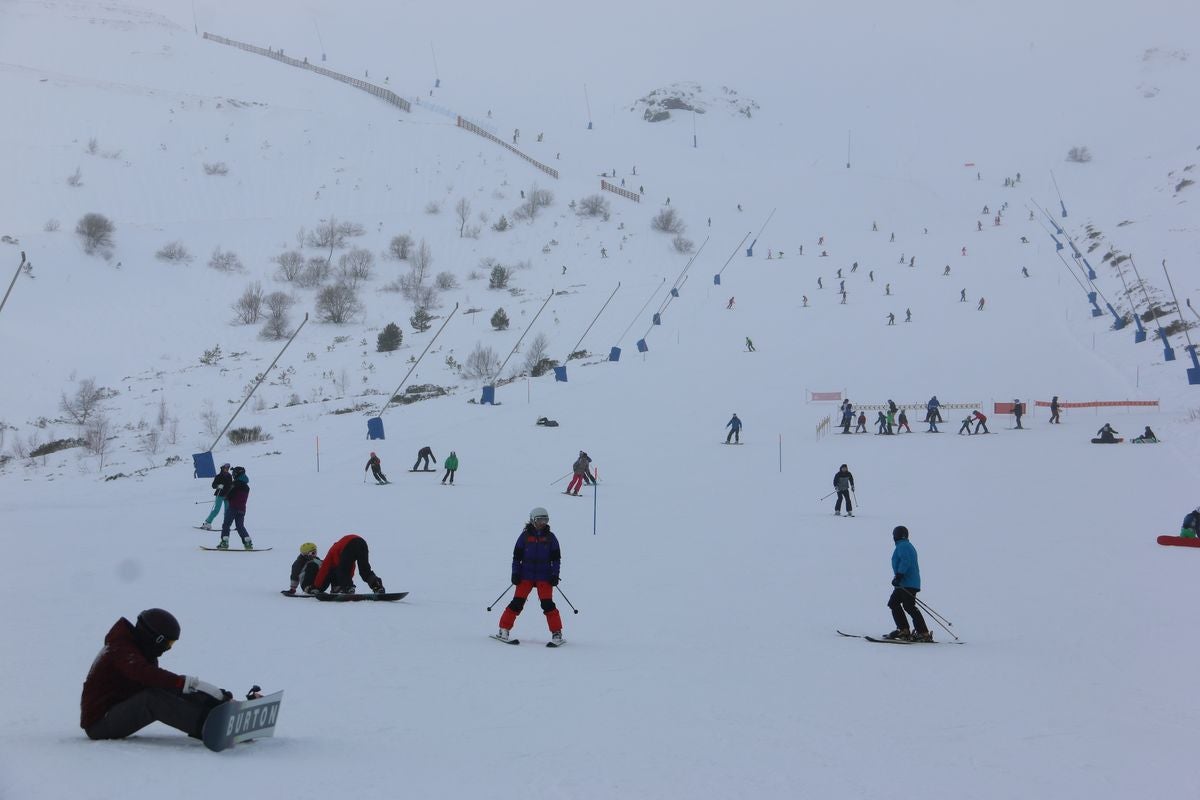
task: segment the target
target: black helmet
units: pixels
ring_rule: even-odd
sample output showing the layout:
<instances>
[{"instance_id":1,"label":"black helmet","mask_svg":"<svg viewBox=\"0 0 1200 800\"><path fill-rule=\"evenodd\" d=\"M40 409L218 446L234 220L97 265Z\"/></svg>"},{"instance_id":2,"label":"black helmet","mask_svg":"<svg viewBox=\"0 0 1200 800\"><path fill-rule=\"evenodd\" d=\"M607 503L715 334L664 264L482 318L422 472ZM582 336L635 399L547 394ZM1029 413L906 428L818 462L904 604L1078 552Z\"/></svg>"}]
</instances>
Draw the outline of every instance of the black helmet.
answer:
<instances>
[{"instance_id":1,"label":"black helmet","mask_svg":"<svg viewBox=\"0 0 1200 800\"><path fill-rule=\"evenodd\" d=\"M143 611L138 615L135 631L140 641L159 655L169 649L179 637L181 632L179 623L172 614L160 608L151 608Z\"/></svg>"},{"instance_id":2,"label":"black helmet","mask_svg":"<svg viewBox=\"0 0 1200 800\"><path fill-rule=\"evenodd\" d=\"M900 525L902 526L896 526L893 530L893 539L898 542L900 539L909 539L909 532L906 526Z\"/></svg>"}]
</instances>

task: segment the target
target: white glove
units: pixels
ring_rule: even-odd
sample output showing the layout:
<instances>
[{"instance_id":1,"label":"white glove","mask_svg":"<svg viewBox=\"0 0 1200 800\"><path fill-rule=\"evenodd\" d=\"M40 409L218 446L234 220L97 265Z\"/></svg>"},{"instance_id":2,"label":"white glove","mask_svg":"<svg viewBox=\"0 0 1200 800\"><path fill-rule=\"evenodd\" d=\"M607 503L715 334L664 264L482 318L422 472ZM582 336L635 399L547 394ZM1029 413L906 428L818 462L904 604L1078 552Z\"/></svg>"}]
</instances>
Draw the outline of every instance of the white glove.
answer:
<instances>
[{"instance_id":1,"label":"white glove","mask_svg":"<svg viewBox=\"0 0 1200 800\"><path fill-rule=\"evenodd\" d=\"M206 694L219 701L224 700L225 696L221 689L194 676L185 676L183 691L186 694L201 692Z\"/></svg>"}]
</instances>

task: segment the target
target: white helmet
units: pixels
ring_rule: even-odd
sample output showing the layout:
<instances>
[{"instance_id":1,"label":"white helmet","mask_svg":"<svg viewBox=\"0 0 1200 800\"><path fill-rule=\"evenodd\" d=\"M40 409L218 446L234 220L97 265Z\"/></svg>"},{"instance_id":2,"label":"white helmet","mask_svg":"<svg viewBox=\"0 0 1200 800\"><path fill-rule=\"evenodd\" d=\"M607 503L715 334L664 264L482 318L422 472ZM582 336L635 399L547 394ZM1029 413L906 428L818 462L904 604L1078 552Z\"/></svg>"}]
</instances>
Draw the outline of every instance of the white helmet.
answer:
<instances>
[{"instance_id":1,"label":"white helmet","mask_svg":"<svg viewBox=\"0 0 1200 800\"><path fill-rule=\"evenodd\" d=\"M529 517L529 521L532 522L540 518L547 522L549 521L549 515L547 509L540 507L535 507L530 512Z\"/></svg>"}]
</instances>

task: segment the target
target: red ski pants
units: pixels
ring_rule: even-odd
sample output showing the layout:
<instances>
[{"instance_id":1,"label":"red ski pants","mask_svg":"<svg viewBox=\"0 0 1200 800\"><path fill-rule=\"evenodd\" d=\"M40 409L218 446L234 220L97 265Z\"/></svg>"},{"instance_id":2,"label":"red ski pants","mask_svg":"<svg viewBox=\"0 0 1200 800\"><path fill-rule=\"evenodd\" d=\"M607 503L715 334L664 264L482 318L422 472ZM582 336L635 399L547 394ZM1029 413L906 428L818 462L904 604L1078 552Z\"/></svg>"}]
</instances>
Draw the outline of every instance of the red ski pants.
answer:
<instances>
[{"instance_id":1,"label":"red ski pants","mask_svg":"<svg viewBox=\"0 0 1200 800\"><path fill-rule=\"evenodd\" d=\"M548 627L551 632L560 631L562 627L561 617L552 598L553 588L548 581L537 581L523 580L516 587L513 599L508 605L500 618L499 627L510 631L523 608L526 600L531 591L536 587L538 597L547 621Z\"/></svg>"},{"instance_id":2,"label":"red ski pants","mask_svg":"<svg viewBox=\"0 0 1200 800\"><path fill-rule=\"evenodd\" d=\"M568 493L577 493L581 487L583 480L582 474L575 474L568 485L567 490Z\"/></svg>"}]
</instances>

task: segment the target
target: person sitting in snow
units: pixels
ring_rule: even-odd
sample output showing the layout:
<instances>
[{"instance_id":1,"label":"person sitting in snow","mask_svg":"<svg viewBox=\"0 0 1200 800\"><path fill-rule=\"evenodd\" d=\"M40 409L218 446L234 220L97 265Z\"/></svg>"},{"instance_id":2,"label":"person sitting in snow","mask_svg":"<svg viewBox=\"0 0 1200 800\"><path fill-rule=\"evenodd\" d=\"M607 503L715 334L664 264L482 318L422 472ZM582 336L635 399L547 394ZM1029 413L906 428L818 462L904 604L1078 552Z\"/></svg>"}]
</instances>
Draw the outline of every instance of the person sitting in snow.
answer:
<instances>
[{"instance_id":1,"label":"person sitting in snow","mask_svg":"<svg viewBox=\"0 0 1200 800\"><path fill-rule=\"evenodd\" d=\"M1144 433L1140 436L1133 439L1132 442L1137 443L1157 443L1157 439L1154 433L1149 426L1146 426Z\"/></svg>"},{"instance_id":2,"label":"person sitting in snow","mask_svg":"<svg viewBox=\"0 0 1200 800\"><path fill-rule=\"evenodd\" d=\"M294 596L298 587L307 594L310 590L323 563L321 558L317 556L317 545L312 542L306 542L300 546L298 556L291 566L290 579L290 588L282 593Z\"/></svg>"},{"instance_id":3,"label":"person sitting in snow","mask_svg":"<svg viewBox=\"0 0 1200 800\"><path fill-rule=\"evenodd\" d=\"M1118 443L1117 435L1118 433L1110 424L1106 423L1097 431L1097 438L1092 438L1092 443Z\"/></svg>"},{"instance_id":4,"label":"person sitting in snow","mask_svg":"<svg viewBox=\"0 0 1200 800\"><path fill-rule=\"evenodd\" d=\"M1186 515L1181 526L1179 536L1185 538L1200 538L1200 506L1199 506Z\"/></svg>"}]
</instances>

